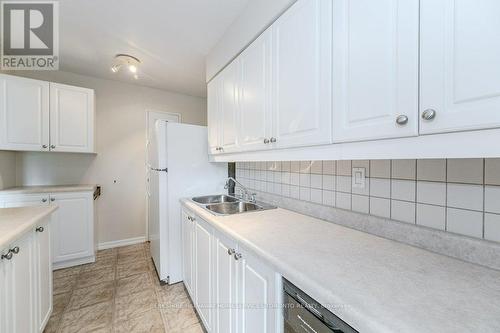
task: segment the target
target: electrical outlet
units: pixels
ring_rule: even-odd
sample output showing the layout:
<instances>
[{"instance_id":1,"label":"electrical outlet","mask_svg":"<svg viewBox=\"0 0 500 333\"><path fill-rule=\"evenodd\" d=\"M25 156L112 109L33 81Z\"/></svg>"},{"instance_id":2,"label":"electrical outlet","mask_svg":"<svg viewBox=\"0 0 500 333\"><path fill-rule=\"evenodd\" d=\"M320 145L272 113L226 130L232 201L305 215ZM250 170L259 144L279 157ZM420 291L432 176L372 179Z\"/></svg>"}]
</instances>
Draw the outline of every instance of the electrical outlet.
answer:
<instances>
[{"instance_id":1,"label":"electrical outlet","mask_svg":"<svg viewBox=\"0 0 500 333\"><path fill-rule=\"evenodd\" d=\"M366 173L366 169L364 168L352 168L352 188L364 189L366 185L366 179L365 175Z\"/></svg>"}]
</instances>

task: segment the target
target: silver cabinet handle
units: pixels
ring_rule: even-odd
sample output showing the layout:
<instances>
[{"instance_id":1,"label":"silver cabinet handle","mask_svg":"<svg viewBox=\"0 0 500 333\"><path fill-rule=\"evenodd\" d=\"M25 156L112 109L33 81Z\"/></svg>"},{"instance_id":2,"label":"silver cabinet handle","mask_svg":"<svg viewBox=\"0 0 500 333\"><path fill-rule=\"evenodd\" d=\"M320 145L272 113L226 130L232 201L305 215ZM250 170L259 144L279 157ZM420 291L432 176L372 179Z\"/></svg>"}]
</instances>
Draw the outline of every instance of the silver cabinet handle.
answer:
<instances>
[{"instance_id":1,"label":"silver cabinet handle","mask_svg":"<svg viewBox=\"0 0 500 333\"><path fill-rule=\"evenodd\" d=\"M45 144L43 145L42 146L43 149L45 149L49 147Z\"/></svg>"},{"instance_id":2,"label":"silver cabinet handle","mask_svg":"<svg viewBox=\"0 0 500 333\"><path fill-rule=\"evenodd\" d=\"M215 149L216 151L220 151L220 147L216 147Z\"/></svg>"},{"instance_id":3,"label":"silver cabinet handle","mask_svg":"<svg viewBox=\"0 0 500 333\"><path fill-rule=\"evenodd\" d=\"M4 259L11 260L13 256L13 254L10 249L7 253L8 254L2 255L1 254L1 259Z\"/></svg>"},{"instance_id":4,"label":"silver cabinet handle","mask_svg":"<svg viewBox=\"0 0 500 333\"><path fill-rule=\"evenodd\" d=\"M43 232L44 231L44 227L40 226L41 227L38 227L34 230L37 232Z\"/></svg>"},{"instance_id":5,"label":"silver cabinet handle","mask_svg":"<svg viewBox=\"0 0 500 333\"><path fill-rule=\"evenodd\" d=\"M15 246L14 248L10 250L12 253L17 254L19 253L20 249L18 246Z\"/></svg>"},{"instance_id":6,"label":"silver cabinet handle","mask_svg":"<svg viewBox=\"0 0 500 333\"><path fill-rule=\"evenodd\" d=\"M51 149L55 149L57 147L55 145L51 145L50 147Z\"/></svg>"},{"instance_id":7,"label":"silver cabinet handle","mask_svg":"<svg viewBox=\"0 0 500 333\"><path fill-rule=\"evenodd\" d=\"M421 116L422 116L422 119L429 121L434 119L436 117L436 113L438 113L433 109L427 109L425 110L424 110Z\"/></svg>"},{"instance_id":8,"label":"silver cabinet handle","mask_svg":"<svg viewBox=\"0 0 500 333\"><path fill-rule=\"evenodd\" d=\"M43 203L47 202L47 200L48 199L44 198L41 200Z\"/></svg>"},{"instance_id":9,"label":"silver cabinet handle","mask_svg":"<svg viewBox=\"0 0 500 333\"><path fill-rule=\"evenodd\" d=\"M228 255L233 255L235 253L235 249L229 248L231 249L228 249L227 253L228 251Z\"/></svg>"},{"instance_id":10,"label":"silver cabinet handle","mask_svg":"<svg viewBox=\"0 0 500 333\"><path fill-rule=\"evenodd\" d=\"M242 258L242 254L240 253L235 253L234 255L234 259L237 260L241 259Z\"/></svg>"},{"instance_id":11,"label":"silver cabinet handle","mask_svg":"<svg viewBox=\"0 0 500 333\"><path fill-rule=\"evenodd\" d=\"M271 143L274 143L278 140L276 138L272 137L270 140Z\"/></svg>"},{"instance_id":12,"label":"silver cabinet handle","mask_svg":"<svg viewBox=\"0 0 500 333\"><path fill-rule=\"evenodd\" d=\"M269 144L270 140L266 138L263 140L264 144Z\"/></svg>"},{"instance_id":13,"label":"silver cabinet handle","mask_svg":"<svg viewBox=\"0 0 500 333\"><path fill-rule=\"evenodd\" d=\"M57 199L54 198L50 198L50 201L53 202Z\"/></svg>"},{"instance_id":14,"label":"silver cabinet handle","mask_svg":"<svg viewBox=\"0 0 500 333\"><path fill-rule=\"evenodd\" d=\"M190 221L192 221L192 220L191 216L189 216L186 218Z\"/></svg>"},{"instance_id":15,"label":"silver cabinet handle","mask_svg":"<svg viewBox=\"0 0 500 333\"><path fill-rule=\"evenodd\" d=\"M407 124L409 119L408 120L408 116L404 115L398 115L396 119L396 123L399 125L405 125Z\"/></svg>"}]
</instances>

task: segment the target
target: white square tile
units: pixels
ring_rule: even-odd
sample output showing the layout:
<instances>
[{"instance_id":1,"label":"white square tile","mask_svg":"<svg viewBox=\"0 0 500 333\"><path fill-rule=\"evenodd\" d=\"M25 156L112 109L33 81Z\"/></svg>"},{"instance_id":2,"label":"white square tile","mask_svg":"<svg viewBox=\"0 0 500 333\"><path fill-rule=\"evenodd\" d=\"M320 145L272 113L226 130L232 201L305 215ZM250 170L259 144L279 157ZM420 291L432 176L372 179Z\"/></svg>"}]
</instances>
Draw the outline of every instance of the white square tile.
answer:
<instances>
[{"instance_id":1,"label":"white square tile","mask_svg":"<svg viewBox=\"0 0 500 333\"><path fill-rule=\"evenodd\" d=\"M311 173L311 161L301 161L300 164L300 173L307 173L307 174Z\"/></svg>"},{"instance_id":2,"label":"white square tile","mask_svg":"<svg viewBox=\"0 0 500 333\"><path fill-rule=\"evenodd\" d=\"M363 188L354 185L354 177L351 178L352 184L352 193L355 194L368 196L370 193L370 178L367 178L366 176L364 186Z\"/></svg>"},{"instance_id":3,"label":"white square tile","mask_svg":"<svg viewBox=\"0 0 500 333\"><path fill-rule=\"evenodd\" d=\"M370 163L370 177L381 178L390 178L391 176L391 160L371 160Z\"/></svg>"},{"instance_id":4,"label":"white square tile","mask_svg":"<svg viewBox=\"0 0 500 333\"><path fill-rule=\"evenodd\" d=\"M384 198L390 198L391 188L391 180L389 179L375 178L370 178L370 196L372 196Z\"/></svg>"},{"instance_id":5,"label":"white square tile","mask_svg":"<svg viewBox=\"0 0 500 333\"><path fill-rule=\"evenodd\" d=\"M486 213L485 215L484 234L484 238L488 240L493 241L500 242L500 215Z\"/></svg>"},{"instance_id":6,"label":"white square tile","mask_svg":"<svg viewBox=\"0 0 500 333\"><path fill-rule=\"evenodd\" d=\"M275 167L274 162L270 161L267 161L266 164L266 170L270 171L274 171Z\"/></svg>"},{"instance_id":7,"label":"white square tile","mask_svg":"<svg viewBox=\"0 0 500 333\"><path fill-rule=\"evenodd\" d=\"M444 207L417 203L417 215L416 224L440 230L445 230L446 224L446 208Z\"/></svg>"},{"instance_id":8,"label":"white square tile","mask_svg":"<svg viewBox=\"0 0 500 333\"><path fill-rule=\"evenodd\" d=\"M378 198L374 197L370 197L370 214L377 216L386 218L390 218L390 212L391 206L390 199Z\"/></svg>"},{"instance_id":9,"label":"white square tile","mask_svg":"<svg viewBox=\"0 0 500 333\"><path fill-rule=\"evenodd\" d=\"M281 195L281 187L282 187L281 183L274 183L273 187L273 191L272 193L276 195Z\"/></svg>"},{"instance_id":10,"label":"white square tile","mask_svg":"<svg viewBox=\"0 0 500 333\"><path fill-rule=\"evenodd\" d=\"M417 202L435 205L444 206L446 205L446 183L440 182L435 182L417 181Z\"/></svg>"},{"instance_id":11,"label":"white square tile","mask_svg":"<svg viewBox=\"0 0 500 333\"><path fill-rule=\"evenodd\" d=\"M335 175L336 173L336 161L323 161L323 174L328 175Z\"/></svg>"},{"instance_id":12,"label":"white square tile","mask_svg":"<svg viewBox=\"0 0 500 333\"><path fill-rule=\"evenodd\" d=\"M335 192L326 190L323 190L322 197L323 201L323 205L335 207Z\"/></svg>"},{"instance_id":13,"label":"white square tile","mask_svg":"<svg viewBox=\"0 0 500 333\"><path fill-rule=\"evenodd\" d=\"M273 182L274 178L274 174L273 171L271 171L267 170L266 172L265 170L266 177L266 181L271 182Z\"/></svg>"},{"instance_id":14,"label":"white square tile","mask_svg":"<svg viewBox=\"0 0 500 333\"><path fill-rule=\"evenodd\" d=\"M323 203L322 194L322 190L320 189L311 189L311 202L321 204Z\"/></svg>"},{"instance_id":15,"label":"white square tile","mask_svg":"<svg viewBox=\"0 0 500 333\"><path fill-rule=\"evenodd\" d=\"M266 182L266 189L265 191L269 193L273 193L274 189L274 183L270 182Z\"/></svg>"},{"instance_id":16,"label":"white square tile","mask_svg":"<svg viewBox=\"0 0 500 333\"><path fill-rule=\"evenodd\" d=\"M316 174L322 174L323 168L323 162L321 161L311 161L311 173Z\"/></svg>"},{"instance_id":17,"label":"white square tile","mask_svg":"<svg viewBox=\"0 0 500 333\"><path fill-rule=\"evenodd\" d=\"M290 172L291 170L291 162L289 161L282 161L281 163L282 171L285 172Z\"/></svg>"},{"instance_id":18,"label":"white square tile","mask_svg":"<svg viewBox=\"0 0 500 333\"><path fill-rule=\"evenodd\" d=\"M300 200L306 201L310 201L311 197L311 189L308 187L300 187Z\"/></svg>"},{"instance_id":19,"label":"white square tile","mask_svg":"<svg viewBox=\"0 0 500 333\"><path fill-rule=\"evenodd\" d=\"M483 184L483 173L484 169L483 164L484 159L448 159L447 164L447 182L465 183L474 184Z\"/></svg>"},{"instance_id":20,"label":"white square tile","mask_svg":"<svg viewBox=\"0 0 500 333\"><path fill-rule=\"evenodd\" d=\"M291 161L291 172L299 173L300 171L300 161Z\"/></svg>"},{"instance_id":21,"label":"white square tile","mask_svg":"<svg viewBox=\"0 0 500 333\"><path fill-rule=\"evenodd\" d=\"M351 183L351 177L349 176L336 176L336 190L338 191L347 193L351 193L352 184Z\"/></svg>"},{"instance_id":22,"label":"white square tile","mask_svg":"<svg viewBox=\"0 0 500 333\"><path fill-rule=\"evenodd\" d=\"M333 191L335 190L335 176L331 175L323 175L322 178L322 188L326 190Z\"/></svg>"},{"instance_id":23,"label":"white square tile","mask_svg":"<svg viewBox=\"0 0 500 333\"><path fill-rule=\"evenodd\" d=\"M353 160L352 163L352 168L364 168L365 170L365 175L366 177L370 177L370 161L368 160Z\"/></svg>"},{"instance_id":24,"label":"white square tile","mask_svg":"<svg viewBox=\"0 0 500 333\"><path fill-rule=\"evenodd\" d=\"M447 188L447 206L450 207L483 211L483 186L479 185L460 184L448 183Z\"/></svg>"},{"instance_id":25,"label":"white square tile","mask_svg":"<svg viewBox=\"0 0 500 333\"><path fill-rule=\"evenodd\" d=\"M412 159L403 159L401 160L392 160L392 173L391 175L393 179L415 180L416 176L416 160Z\"/></svg>"},{"instance_id":26,"label":"white square tile","mask_svg":"<svg viewBox=\"0 0 500 333\"><path fill-rule=\"evenodd\" d=\"M311 183L310 181L311 179L311 175L309 174L300 174L300 186L303 187L310 187Z\"/></svg>"},{"instance_id":27,"label":"white square tile","mask_svg":"<svg viewBox=\"0 0 500 333\"><path fill-rule=\"evenodd\" d=\"M337 161L337 173L335 174L342 176L351 176L352 169L352 165L350 160L343 160L341 161Z\"/></svg>"},{"instance_id":28,"label":"white square tile","mask_svg":"<svg viewBox=\"0 0 500 333\"><path fill-rule=\"evenodd\" d=\"M485 159L485 184L490 185L500 185L500 158L489 158Z\"/></svg>"},{"instance_id":29,"label":"white square tile","mask_svg":"<svg viewBox=\"0 0 500 333\"><path fill-rule=\"evenodd\" d=\"M281 175L281 183L284 184L290 184L291 178L290 180L291 176L290 172L282 172Z\"/></svg>"},{"instance_id":30,"label":"white square tile","mask_svg":"<svg viewBox=\"0 0 500 333\"><path fill-rule=\"evenodd\" d=\"M437 181L446 182L446 159L424 159L417 161L417 180L432 181Z\"/></svg>"},{"instance_id":31,"label":"white square tile","mask_svg":"<svg viewBox=\"0 0 500 333\"><path fill-rule=\"evenodd\" d=\"M415 214L416 204L412 202L401 201L395 200L391 200L391 218L399 221L414 224L415 222Z\"/></svg>"},{"instance_id":32,"label":"white square tile","mask_svg":"<svg viewBox=\"0 0 500 333\"><path fill-rule=\"evenodd\" d=\"M311 174L311 186L312 188L321 189L322 187L322 180L323 176L320 174Z\"/></svg>"},{"instance_id":33,"label":"white square tile","mask_svg":"<svg viewBox=\"0 0 500 333\"><path fill-rule=\"evenodd\" d=\"M286 184L282 184L282 196L286 197L290 197L290 185Z\"/></svg>"},{"instance_id":34,"label":"white square tile","mask_svg":"<svg viewBox=\"0 0 500 333\"><path fill-rule=\"evenodd\" d=\"M500 214L500 186L486 186L485 189L485 211Z\"/></svg>"},{"instance_id":35,"label":"white square tile","mask_svg":"<svg viewBox=\"0 0 500 333\"><path fill-rule=\"evenodd\" d=\"M282 182L282 178L281 180L282 177L281 175L282 173L280 172L274 172L274 182L276 183L280 183Z\"/></svg>"},{"instance_id":36,"label":"white square tile","mask_svg":"<svg viewBox=\"0 0 500 333\"><path fill-rule=\"evenodd\" d=\"M337 207L342 209L351 210L351 194L349 193L336 192L336 205Z\"/></svg>"},{"instance_id":37,"label":"white square tile","mask_svg":"<svg viewBox=\"0 0 500 333\"><path fill-rule=\"evenodd\" d=\"M369 212L369 198L368 196L360 195L354 195L353 193L352 198L352 211L368 214Z\"/></svg>"},{"instance_id":38,"label":"white square tile","mask_svg":"<svg viewBox=\"0 0 500 333\"><path fill-rule=\"evenodd\" d=\"M472 237L482 238L483 230L483 213L467 210L448 208L447 211L447 231L456 233Z\"/></svg>"},{"instance_id":39,"label":"white square tile","mask_svg":"<svg viewBox=\"0 0 500 333\"><path fill-rule=\"evenodd\" d=\"M281 171L282 167L281 169L281 161L275 161L273 165L274 169L274 171Z\"/></svg>"},{"instance_id":40,"label":"white square tile","mask_svg":"<svg viewBox=\"0 0 500 333\"><path fill-rule=\"evenodd\" d=\"M291 173L290 176L290 184L292 185L299 186L300 182L300 174L298 173Z\"/></svg>"},{"instance_id":41,"label":"white square tile","mask_svg":"<svg viewBox=\"0 0 500 333\"><path fill-rule=\"evenodd\" d=\"M295 186L291 185L290 188L290 197L294 199L299 199L300 197L300 188L299 186Z\"/></svg>"},{"instance_id":42,"label":"white square tile","mask_svg":"<svg viewBox=\"0 0 500 333\"><path fill-rule=\"evenodd\" d=\"M392 199L408 201L415 202L416 190L416 182L412 180L405 180L393 179L391 183L391 195Z\"/></svg>"}]
</instances>

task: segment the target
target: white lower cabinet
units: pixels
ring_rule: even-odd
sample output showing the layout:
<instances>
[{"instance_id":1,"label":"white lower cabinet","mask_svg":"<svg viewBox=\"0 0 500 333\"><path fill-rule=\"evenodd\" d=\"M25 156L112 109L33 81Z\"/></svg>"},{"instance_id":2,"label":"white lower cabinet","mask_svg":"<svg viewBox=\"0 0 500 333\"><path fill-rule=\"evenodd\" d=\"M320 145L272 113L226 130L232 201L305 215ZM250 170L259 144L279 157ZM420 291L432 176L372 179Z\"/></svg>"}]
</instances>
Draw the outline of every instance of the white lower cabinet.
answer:
<instances>
[{"instance_id":1,"label":"white lower cabinet","mask_svg":"<svg viewBox=\"0 0 500 333\"><path fill-rule=\"evenodd\" d=\"M264 262L229 237L217 231L208 223L185 209L183 215L183 232L185 244L183 244L184 282L207 331L221 333L252 333L256 332L269 333L279 332L279 307L273 307L278 303L277 282L277 273Z\"/></svg>"},{"instance_id":2,"label":"white lower cabinet","mask_svg":"<svg viewBox=\"0 0 500 333\"><path fill-rule=\"evenodd\" d=\"M26 233L7 247L1 250L1 254L5 256L0 261L0 333L42 333L52 312L52 270L50 258L50 232L49 228L50 217L47 217L43 222L38 224L31 230Z\"/></svg>"}]
</instances>

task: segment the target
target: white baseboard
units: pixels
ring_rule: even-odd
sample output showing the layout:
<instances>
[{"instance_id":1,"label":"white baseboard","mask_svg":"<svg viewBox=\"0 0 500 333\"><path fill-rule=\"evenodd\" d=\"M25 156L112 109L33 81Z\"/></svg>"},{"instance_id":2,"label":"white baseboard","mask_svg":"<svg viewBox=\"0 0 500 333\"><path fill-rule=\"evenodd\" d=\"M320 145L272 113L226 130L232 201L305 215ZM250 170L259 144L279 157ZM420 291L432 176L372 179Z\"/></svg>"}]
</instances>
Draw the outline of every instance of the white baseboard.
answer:
<instances>
[{"instance_id":1,"label":"white baseboard","mask_svg":"<svg viewBox=\"0 0 500 333\"><path fill-rule=\"evenodd\" d=\"M55 263L52 264L52 269L54 270L66 268L81 265L95 262L95 257L93 254L92 256L81 258L69 260L64 261Z\"/></svg>"},{"instance_id":2,"label":"white baseboard","mask_svg":"<svg viewBox=\"0 0 500 333\"><path fill-rule=\"evenodd\" d=\"M130 245L146 242L146 237L144 236L140 236L142 237L138 237L132 238L119 240L115 241L103 242L98 244L98 250L102 250L112 248Z\"/></svg>"}]
</instances>

